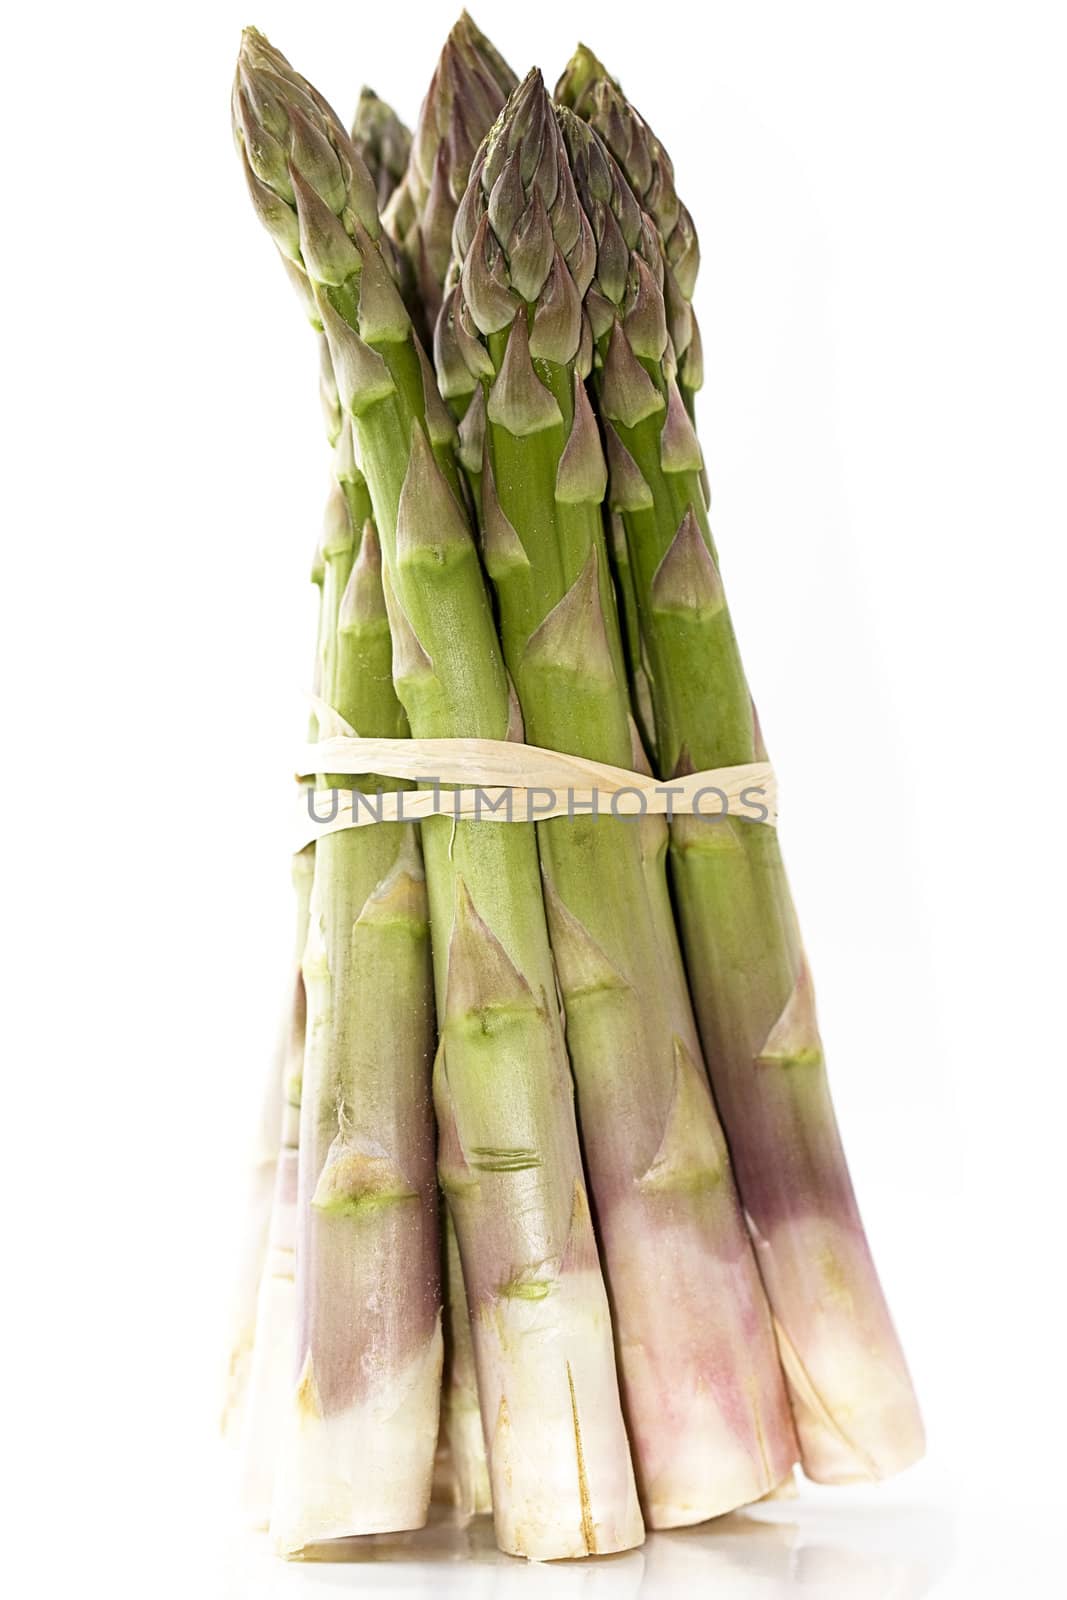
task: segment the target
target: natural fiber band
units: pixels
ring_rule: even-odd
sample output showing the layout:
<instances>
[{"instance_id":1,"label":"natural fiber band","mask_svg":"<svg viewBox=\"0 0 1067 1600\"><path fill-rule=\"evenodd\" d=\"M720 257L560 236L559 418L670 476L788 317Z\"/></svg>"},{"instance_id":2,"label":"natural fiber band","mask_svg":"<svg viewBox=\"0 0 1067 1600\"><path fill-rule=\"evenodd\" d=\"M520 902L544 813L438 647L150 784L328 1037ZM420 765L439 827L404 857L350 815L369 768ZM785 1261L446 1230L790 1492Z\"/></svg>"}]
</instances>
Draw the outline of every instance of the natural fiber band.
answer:
<instances>
[{"instance_id":1,"label":"natural fiber band","mask_svg":"<svg viewBox=\"0 0 1067 1600\"><path fill-rule=\"evenodd\" d=\"M586 815L637 817L649 814L694 814L713 820L727 815L773 826L777 820L777 793L773 769L767 761L714 769L668 780L516 742L478 739L407 739L363 738L350 733L329 735L302 750L296 776L304 778L320 773L362 776L372 774L430 785L421 789L366 793L345 789L305 789L299 800L297 849L328 833L381 822L418 821L440 814L457 821L526 822Z\"/></svg>"}]
</instances>

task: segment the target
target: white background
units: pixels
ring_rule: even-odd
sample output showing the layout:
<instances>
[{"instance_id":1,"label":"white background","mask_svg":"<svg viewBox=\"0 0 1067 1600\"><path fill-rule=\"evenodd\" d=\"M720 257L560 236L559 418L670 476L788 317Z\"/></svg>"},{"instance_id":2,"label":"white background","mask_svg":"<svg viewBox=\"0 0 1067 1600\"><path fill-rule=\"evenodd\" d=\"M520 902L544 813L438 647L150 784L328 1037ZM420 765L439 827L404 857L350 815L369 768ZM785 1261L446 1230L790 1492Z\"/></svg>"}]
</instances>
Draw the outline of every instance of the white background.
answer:
<instances>
[{"instance_id":1,"label":"white background","mask_svg":"<svg viewBox=\"0 0 1067 1600\"><path fill-rule=\"evenodd\" d=\"M244 1152L275 1025L290 924L284 823L312 647L308 568L326 479L311 337L246 199L228 131L228 87L241 24L255 20L347 117L364 78L413 120L453 6L228 1L178 7L24 3L5 41L3 623L8 746L4 867L8 985L2 1173L6 1255L0 1431L13 1469L3 1556L8 1592L57 1592L67 1571L114 1594L377 1592L560 1592L976 1596L1014 1584L1030 1598L1063 1592L1044 1555L1063 1495L1064 850L1062 845L1067 383L1063 9L1032 3L615 4L481 1L474 14L519 71L539 59L551 84L579 34L599 51L670 148L704 247L698 301L708 361L700 424L712 470L714 522L737 626L783 790L782 830L819 991L833 1081L863 1208L928 1417L930 1460L876 1497L809 1492L769 1531L740 1526L657 1542L641 1556L561 1573L507 1563L465 1567L284 1568L227 1534L226 1482L213 1432Z\"/></svg>"}]
</instances>

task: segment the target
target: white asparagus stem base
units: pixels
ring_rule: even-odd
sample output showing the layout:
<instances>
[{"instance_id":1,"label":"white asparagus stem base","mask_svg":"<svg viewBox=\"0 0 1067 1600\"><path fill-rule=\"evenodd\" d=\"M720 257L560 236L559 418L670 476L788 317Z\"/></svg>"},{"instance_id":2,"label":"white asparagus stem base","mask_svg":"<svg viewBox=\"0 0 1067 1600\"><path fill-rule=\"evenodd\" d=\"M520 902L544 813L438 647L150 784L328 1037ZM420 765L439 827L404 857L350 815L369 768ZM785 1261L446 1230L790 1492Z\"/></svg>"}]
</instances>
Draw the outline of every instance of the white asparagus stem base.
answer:
<instances>
[{"instance_id":1,"label":"white asparagus stem base","mask_svg":"<svg viewBox=\"0 0 1067 1600\"><path fill-rule=\"evenodd\" d=\"M324 1417L309 1357L294 1389L290 1383L271 1523L271 1536L280 1555L295 1556L311 1545L350 1534L354 1525L366 1533L402 1531L422 1527L426 1518L426 1462L434 1443L425 1439L426 1417L436 1415L443 1349L439 1320L433 1336L414 1360L398 1373L387 1374L361 1401Z\"/></svg>"},{"instance_id":2,"label":"white asparagus stem base","mask_svg":"<svg viewBox=\"0 0 1067 1600\"><path fill-rule=\"evenodd\" d=\"M773 1304L808 1307L803 1321L790 1332L775 1317L775 1329L801 1447L805 1476L824 1485L877 1481L904 1470L923 1455L925 1439L912 1388L887 1312L875 1317L866 1305L864 1318L853 1313L849 1284L865 1284L874 1274L865 1240L824 1218L792 1219L777 1240L761 1238L750 1221L759 1264ZM821 1264L822 1295L811 1292L811 1262ZM870 1296L871 1303L881 1312L880 1297ZM807 1293L802 1300L797 1285L805 1282ZM802 1339L805 1354L802 1360L797 1344ZM798 1260L806 1276L800 1280Z\"/></svg>"},{"instance_id":3,"label":"white asparagus stem base","mask_svg":"<svg viewBox=\"0 0 1067 1600\"><path fill-rule=\"evenodd\" d=\"M501 1296L479 1308L484 1334L478 1345L481 1362L481 1390L487 1418L491 1418L489 1454L498 1545L509 1553L537 1560L581 1557L630 1549L643 1541L643 1524L629 1459L617 1433L618 1401L613 1368L603 1349L612 1339L608 1308L598 1272L561 1272L544 1298ZM615 1517L605 1516L605 1507L620 1507Z\"/></svg>"},{"instance_id":4,"label":"white asparagus stem base","mask_svg":"<svg viewBox=\"0 0 1067 1600\"><path fill-rule=\"evenodd\" d=\"M279 1150L282 1137L284 1102L284 1068L288 1055L291 1021L287 1010L270 1066L249 1159L250 1166L241 1245L235 1283L229 1351L221 1424L223 1435L240 1439L244 1423L245 1405L252 1367L260 1292L268 1253Z\"/></svg>"},{"instance_id":5,"label":"white asparagus stem base","mask_svg":"<svg viewBox=\"0 0 1067 1600\"><path fill-rule=\"evenodd\" d=\"M295 1260L295 1212L297 1177L297 1150L284 1147L279 1154L267 1260L260 1285L242 1443L241 1503L246 1517L253 1527L266 1529L270 1520L281 1421L291 1380L296 1319L294 1270Z\"/></svg>"},{"instance_id":6,"label":"white asparagus stem base","mask_svg":"<svg viewBox=\"0 0 1067 1600\"><path fill-rule=\"evenodd\" d=\"M479 1401L470 1315L458 1243L452 1218L447 1206L440 1207L445 1324L445 1361L441 1398L441 1422L435 1478L438 1495L465 1517L492 1511L487 1454Z\"/></svg>"},{"instance_id":7,"label":"white asparagus stem base","mask_svg":"<svg viewBox=\"0 0 1067 1600\"><path fill-rule=\"evenodd\" d=\"M258 1160L250 1178L230 1340L221 1423L222 1433L228 1438L240 1438L244 1425L249 1386L251 1382L260 1302L263 1287L278 1156L276 1140L271 1155Z\"/></svg>"}]
</instances>

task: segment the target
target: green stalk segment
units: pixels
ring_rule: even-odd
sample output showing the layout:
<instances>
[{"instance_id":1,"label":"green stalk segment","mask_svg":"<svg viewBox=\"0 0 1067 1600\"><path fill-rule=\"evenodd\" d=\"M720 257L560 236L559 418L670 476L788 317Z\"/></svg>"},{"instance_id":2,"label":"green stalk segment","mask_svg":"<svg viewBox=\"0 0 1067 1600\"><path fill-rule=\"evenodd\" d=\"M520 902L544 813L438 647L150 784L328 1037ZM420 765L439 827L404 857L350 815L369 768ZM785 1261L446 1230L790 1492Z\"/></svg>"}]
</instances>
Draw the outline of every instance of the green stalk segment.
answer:
<instances>
[{"instance_id":1,"label":"green stalk segment","mask_svg":"<svg viewBox=\"0 0 1067 1600\"><path fill-rule=\"evenodd\" d=\"M910 1464L923 1450L923 1433L908 1373L866 1242L830 1100L811 987L775 829L757 822L687 818L672 822L672 863L684 949L707 1061L772 1311L808 1476L823 1483L883 1477ZM597 349L594 383L610 467L609 499L624 524L657 732L657 769L661 777L766 759L725 599L700 480L702 455L679 389L662 293L662 244L608 150L594 131L564 110L558 112L582 199L598 239L597 273L585 299Z\"/></svg>"},{"instance_id":2,"label":"green stalk segment","mask_svg":"<svg viewBox=\"0 0 1067 1600\"><path fill-rule=\"evenodd\" d=\"M427 898L417 835L411 824L389 824L325 835L316 843L314 879L303 968L308 1005L297 1204L297 1378L290 1391L271 1527L280 1551L290 1555L324 1539L422 1526L429 1501L437 1426L442 1347L430 1067L434 1032ZM322 547L324 583L318 686L334 717L368 735L401 737L407 726L390 678L391 650L377 537L365 483L353 463L349 423L342 422L335 467L338 482ZM337 147L319 132L332 111L259 36L249 31L243 41L234 94L235 128L253 198L269 227L290 211L298 167L304 165L335 198L348 195L357 181L373 199L373 183L342 129ZM327 419L339 419L332 359L322 363ZM309 310L315 305L291 247L288 256Z\"/></svg>"},{"instance_id":3,"label":"green stalk segment","mask_svg":"<svg viewBox=\"0 0 1067 1600\"><path fill-rule=\"evenodd\" d=\"M611 1298L624 1400L645 1520L655 1528L698 1522L759 1498L790 1470L796 1447L771 1321L701 1059L678 946L669 923L663 824L650 857L648 830L630 820L580 814L543 823L538 831L553 947L565 1007L582 1134ZM592 358L592 340L583 336L582 300L595 264L594 234L578 200L551 104L536 70L515 92L475 161L454 234L460 270L457 309L477 332L473 369L484 388L486 426L481 509L485 561L496 591L504 651L531 743L627 768L633 759L633 724L602 520L607 470L584 380Z\"/></svg>"},{"instance_id":4,"label":"green stalk segment","mask_svg":"<svg viewBox=\"0 0 1067 1600\"><path fill-rule=\"evenodd\" d=\"M532 827L438 819L423 828L441 1042L433 1081L439 1132L438 1170L456 1227L471 1313L482 1415L486 1418L496 1533L504 1550L540 1559L608 1552L640 1544L643 1534L619 1400L608 1309L587 1202ZM329 342L343 404L352 418L382 546L384 595L392 628L392 677L416 737L506 737L510 723L508 685L478 558L451 461L453 431L379 246L380 225L373 186L330 109L258 35L246 35L243 55L270 70L245 139L255 157L260 213L279 245L305 272ZM261 159L257 138L265 130L286 160Z\"/></svg>"}]
</instances>

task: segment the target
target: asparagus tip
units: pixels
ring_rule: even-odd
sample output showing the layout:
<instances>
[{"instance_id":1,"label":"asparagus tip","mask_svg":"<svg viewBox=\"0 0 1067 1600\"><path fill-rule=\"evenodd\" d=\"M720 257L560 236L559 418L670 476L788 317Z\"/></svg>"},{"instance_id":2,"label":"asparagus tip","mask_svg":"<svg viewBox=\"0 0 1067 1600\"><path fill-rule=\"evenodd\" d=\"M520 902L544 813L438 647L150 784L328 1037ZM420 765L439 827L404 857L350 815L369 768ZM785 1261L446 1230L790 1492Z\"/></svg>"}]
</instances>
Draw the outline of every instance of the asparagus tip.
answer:
<instances>
[{"instance_id":1,"label":"asparagus tip","mask_svg":"<svg viewBox=\"0 0 1067 1600\"><path fill-rule=\"evenodd\" d=\"M618 88L617 83L591 48L579 41L555 88L554 95L556 101L573 109L587 91L603 80Z\"/></svg>"},{"instance_id":2,"label":"asparagus tip","mask_svg":"<svg viewBox=\"0 0 1067 1600\"><path fill-rule=\"evenodd\" d=\"M375 183L380 210L384 208L403 179L409 161L412 137L410 132L389 103L384 100L369 86L364 85L360 91L351 129L352 142L367 166Z\"/></svg>"}]
</instances>

